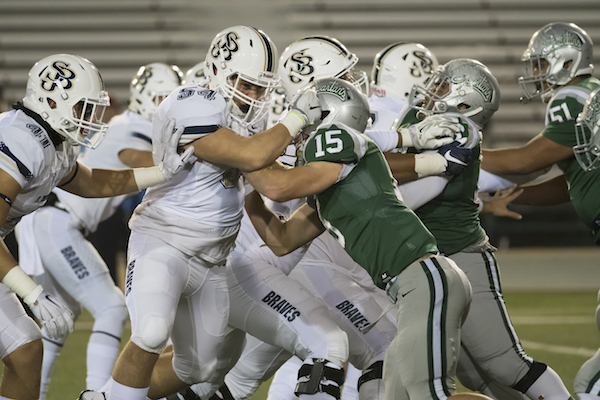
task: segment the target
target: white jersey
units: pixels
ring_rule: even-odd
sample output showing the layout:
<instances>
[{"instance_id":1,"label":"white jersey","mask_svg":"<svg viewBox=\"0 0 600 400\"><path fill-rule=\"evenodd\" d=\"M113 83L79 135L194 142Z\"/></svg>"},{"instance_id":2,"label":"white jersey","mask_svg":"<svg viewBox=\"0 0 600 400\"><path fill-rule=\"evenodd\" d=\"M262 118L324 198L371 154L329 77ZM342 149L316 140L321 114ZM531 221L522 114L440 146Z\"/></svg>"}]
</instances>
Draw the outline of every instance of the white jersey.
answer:
<instances>
[{"instance_id":1,"label":"white jersey","mask_svg":"<svg viewBox=\"0 0 600 400\"><path fill-rule=\"evenodd\" d=\"M391 130L394 122L399 116L401 111L404 112L404 110L408 108L408 102L400 102L396 99L388 96L384 97L373 95L368 98L368 102L370 107L372 122L370 129L377 130Z\"/></svg>"},{"instance_id":2,"label":"white jersey","mask_svg":"<svg viewBox=\"0 0 600 400\"><path fill-rule=\"evenodd\" d=\"M128 110L123 113L113 117L109 123L109 129L101 145L92 151L88 149L80 155L80 159L82 163L91 168L111 169L120 170L130 168L118 158L120 150L129 149L152 152L152 143L151 136L152 124L150 120L134 112ZM61 206L69 211L72 222L77 226L83 228L88 232L94 232L97 228L98 224L113 215L117 208L128 195L124 195L102 198L84 198L64 191L60 189L53 190L58 197Z\"/></svg>"},{"instance_id":3,"label":"white jersey","mask_svg":"<svg viewBox=\"0 0 600 400\"><path fill-rule=\"evenodd\" d=\"M73 146L64 141L55 148L48 133L41 124L21 110L14 110L0 114L0 168L18 182L22 189L14 200L6 221L0 230L0 236L4 237L12 231L22 216L30 213L44 205L51 191L72 169L79 153L79 146Z\"/></svg>"},{"instance_id":4,"label":"white jersey","mask_svg":"<svg viewBox=\"0 0 600 400\"><path fill-rule=\"evenodd\" d=\"M239 170L225 165L216 164L199 159L191 165L186 166L170 180L147 189L141 204L136 208L129 227L135 231L155 236L167 241L187 254L193 255L201 252L203 258L212 262L221 262L229 253L233 247L242 216L245 191ZM244 136L251 136L250 129L243 129L235 123L230 115L224 98L215 91L193 84L189 84L175 89L159 106L153 118L153 138L158 138L166 119L176 119L176 126L186 126L181 140L188 142L205 136L225 126ZM263 129L264 124L251 128L252 133Z\"/></svg>"}]
</instances>

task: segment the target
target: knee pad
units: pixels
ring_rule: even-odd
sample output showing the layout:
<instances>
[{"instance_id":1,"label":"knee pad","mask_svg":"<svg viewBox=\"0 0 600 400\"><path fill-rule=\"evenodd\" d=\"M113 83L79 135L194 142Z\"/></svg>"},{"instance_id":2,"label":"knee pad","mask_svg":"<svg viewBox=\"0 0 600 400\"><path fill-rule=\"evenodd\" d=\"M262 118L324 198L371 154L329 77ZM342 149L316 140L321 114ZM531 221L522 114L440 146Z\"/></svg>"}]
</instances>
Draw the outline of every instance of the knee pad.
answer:
<instances>
[{"instance_id":1,"label":"knee pad","mask_svg":"<svg viewBox=\"0 0 600 400\"><path fill-rule=\"evenodd\" d=\"M125 303L121 306L112 306L105 309L101 312L94 316L95 319L93 328L93 332L104 333L117 338L119 341L123 331L123 327L129 316Z\"/></svg>"},{"instance_id":2,"label":"knee pad","mask_svg":"<svg viewBox=\"0 0 600 400\"><path fill-rule=\"evenodd\" d=\"M140 331L136 334L131 336L131 341L139 347L147 352L159 354L165 348L169 335L169 325L165 319L161 316L150 316L145 319L144 323Z\"/></svg>"},{"instance_id":3,"label":"knee pad","mask_svg":"<svg viewBox=\"0 0 600 400\"><path fill-rule=\"evenodd\" d=\"M310 360L306 360L298 372L298 382L294 392L297 397L303 394L315 394L319 392L324 392L339 400L341 395L340 388L344 380L344 369L325 359L314 359Z\"/></svg>"},{"instance_id":4,"label":"knee pad","mask_svg":"<svg viewBox=\"0 0 600 400\"><path fill-rule=\"evenodd\" d=\"M522 379L513 386L514 389L519 391L524 394L532 385L547 369L547 365L538 361L534 361L529 370Z\"/></svg>"}]
</instances>

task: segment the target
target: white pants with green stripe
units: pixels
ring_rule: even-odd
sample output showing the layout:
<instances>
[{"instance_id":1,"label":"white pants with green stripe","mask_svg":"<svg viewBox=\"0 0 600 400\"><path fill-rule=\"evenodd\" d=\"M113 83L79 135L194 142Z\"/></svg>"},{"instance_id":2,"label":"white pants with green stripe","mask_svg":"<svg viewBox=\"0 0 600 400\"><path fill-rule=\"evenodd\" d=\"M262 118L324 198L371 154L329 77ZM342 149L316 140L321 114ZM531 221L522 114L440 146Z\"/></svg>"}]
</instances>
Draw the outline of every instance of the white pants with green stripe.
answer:
<instances>
[{"instance_id":1,"label":"white pants with green stripe","mask_svg":"<svg viewBox=\"0 0 600 400\"><path fill-rule=\"evenodd\" d=\"M460 347L461 326L467 313L472 296L471 287L465 275L451 259L441 256L436 256L417 263L413 263L400 273L388 292L391 298L396 298L398 309L398 331L386 354L384 364L384 383L386 390L386 400L401 400L408 399L431 400L445 399L455 392L455 373Z\"/></svg>"}]
</instances>

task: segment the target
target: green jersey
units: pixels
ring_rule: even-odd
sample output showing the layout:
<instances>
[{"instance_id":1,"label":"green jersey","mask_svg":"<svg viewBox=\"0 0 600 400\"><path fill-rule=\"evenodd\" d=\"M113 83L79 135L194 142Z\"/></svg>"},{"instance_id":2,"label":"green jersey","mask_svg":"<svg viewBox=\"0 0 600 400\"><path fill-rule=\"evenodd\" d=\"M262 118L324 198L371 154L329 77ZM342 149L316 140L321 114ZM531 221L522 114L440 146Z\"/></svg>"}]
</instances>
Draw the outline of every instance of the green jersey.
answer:
<instances>
[{"instance_id":1,"label":"green jersey","mask_svg":"<svg viewBox=\"0 0 600 400\"><path fill-rule=\"evenodd\" d=\"M376 284L381 286L383 277L397 275L409 265L426 254L438 252L434 237L412 211L405 206L399 198L396 184L385 158L375 143L363 134L341 124L321 125L308 139L303 152L304 162L325 161L344 164L339 181L314 197L314 205L323 224L341 244L352 258L368 272Z\"/></svg>"},{"instance_id":2,"label":"green jersey","mask_svg":"<svg viewBox=\"0 0 600 400\"><path fill-rule=\"evenodd\" d=\"M545 127L541 135L558 144L570 147L576 145L575 125L577 116L583 109L585 102L593 90L600 86L600 80L591 77L573 85L565 86L558 89L551 99L546 110ZM572 157L559 163L569 187L569 195L572 203L579 217L594 233L596 243L600 245L600 205L598 200L600 196L600 170L598 169L587 172L580 167L576 160Z\"/></svg>"},{"instance_id":3,"label":"green jersey","mask_svg":"<svg viewBox=\"0 0 600 400\"><path fill-rule=\"evenodd\" d=\"M439 250L446 255L451 255L479 242L487 236L480 223L477 198L478 182L481 160L481 134L477 126L459 114L450 113L447 115L458 117L466 133L461 135L459 139L464 147L472 149L471 154L472 158L467 167L461 174L452 178L441 193L437 197L415 210L416 213L426 226L435 236ZM402 118L401 127L407 127L415 123L419 122L414 109L410 109ZM417 150L410 148L408 152L413 153Z\"/></svg>"}]
</instances>

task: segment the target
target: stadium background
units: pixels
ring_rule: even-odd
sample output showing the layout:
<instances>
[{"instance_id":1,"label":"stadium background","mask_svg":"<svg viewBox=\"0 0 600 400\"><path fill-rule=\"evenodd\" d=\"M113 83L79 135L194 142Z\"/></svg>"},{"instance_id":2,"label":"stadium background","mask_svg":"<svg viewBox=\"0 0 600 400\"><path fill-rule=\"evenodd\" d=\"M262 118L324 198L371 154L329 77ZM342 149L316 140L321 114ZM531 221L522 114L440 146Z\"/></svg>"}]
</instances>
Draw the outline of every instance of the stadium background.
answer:
<instances>
[{"instance_id":1,"label":"stadium background","mask_svg":"<svg viewBox=\"0 0 600 400\"><path fill-rule=\"evenodd\" d=\"M52 53L75 53L90 59L101 71L116 111L127 104L129 82L141 65L155 61L177 64L184 71L203 60L210 42L216 33L229 26L239 24L255 26L265 31L281 51L299 37L320 34L338 38L361 59L357 66L369 73L376 53L390 43L401 41L419 41L435 53L441 63L460 57L475 58L487 65L499 80L502 93L501 107L484 131L484 146L501 147L523 144L543 128L544 107L539 100L525 106L520 104L517 80L523 70L520 58L532 34L544 24L555 21L574 22L587 31L595 43L596 76L600 76L600 0L590 0L232 0L0 0L0 80L6 105L23 98L28 69L38 60ZM552 207L511 207L525 216L521 221L484 216L483 223L494 244L501 249L498 253L509 309L530 354L560 368L569 389L578 366L600 344L593 317L595 294L600 284L600 276L596 266L599 253L588 230L577 218L570 204ZM84 316L67 348L56 378L58 387L50 393L49 399L74 398L81 386L83 360L82 354L91 324ZM124 248L128 234L125 225L130 209L126 209L105 223L92 239L119 278L124 261ZM533 320L532 315L558 316L554 322ZM537 354L549 344L553 343L556 351ZM564 319L564 315L573 315L574 320ZM568 300L574 297L580 299L578 303ZM68 386L72 392L63 392Z\"/></svg>"},{"instance_id":2,"label":"stadium background","mask_svg":"<svg viewBox=\"0 0 600 400\"><path fill-rule=\"evenodd\" d=\"M475 58L487 65L499 80L502 94L501 106L484 131L484 146L501 147L524 143L538 133L543 125L544 106L538 100L526 105L519 104L518 78L523 70L520 58L532 34L544 24L555 21L574 22L587 31L595 43L595 64L600 70L600 2L596 0L336 0L101 0L0 0L0 81L7 105L23 97L28 71L35 62L47 55L62 52L78 54L90 59L100 69L116 109L127 105L129 82L141 65L156 61L177 64L184 71L203 60L211 40L217 32L231 25L241 24L254 26L263 30L272 38L280 52L290 43L303 36L322 34L337 38L359 57L359 67L369 73L376 53L389 44L398 41L414 41L422 43L435 53L441 63L460 57ZM483 222L494 244L503 248L541 246L591 246L593 242L587 228L577 220L571 205L552 207L514 207L526 217L521 221L484 217Z\"/></svg>"}]
</instances>

